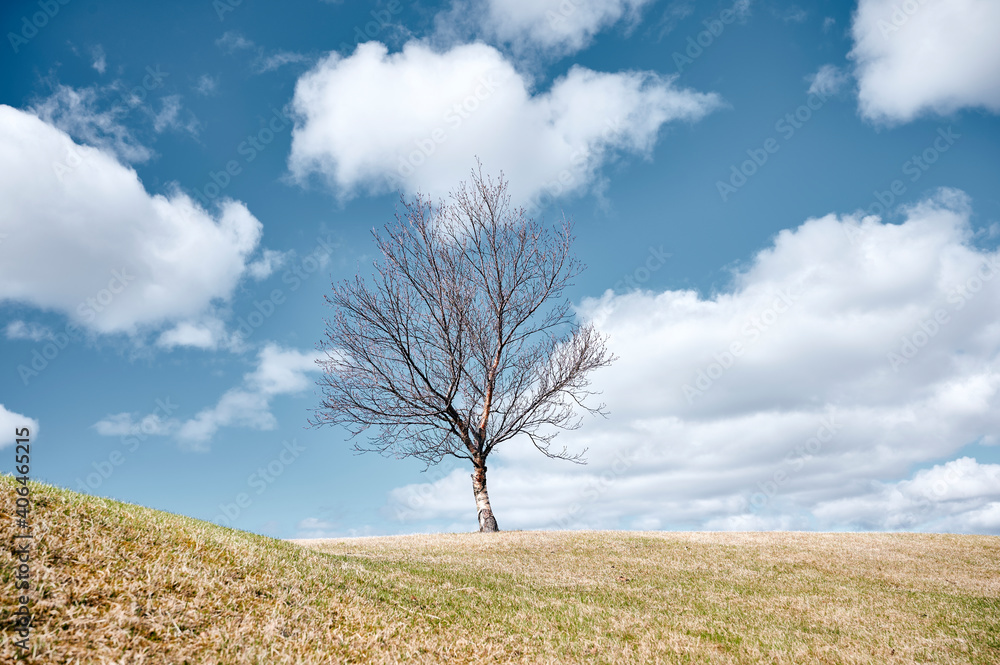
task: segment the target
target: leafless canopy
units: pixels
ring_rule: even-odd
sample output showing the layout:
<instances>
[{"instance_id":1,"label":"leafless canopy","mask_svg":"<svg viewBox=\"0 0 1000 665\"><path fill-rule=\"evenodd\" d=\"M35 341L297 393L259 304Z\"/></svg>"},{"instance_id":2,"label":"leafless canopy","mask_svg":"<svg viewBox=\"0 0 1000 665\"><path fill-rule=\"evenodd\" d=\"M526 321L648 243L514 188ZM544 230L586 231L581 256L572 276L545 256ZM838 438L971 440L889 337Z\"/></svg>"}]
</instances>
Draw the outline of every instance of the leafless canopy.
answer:
<instances>
[{"instance_id":1,"label":"leafless canopy","mask_svg":"<svg viewBox=\"0 0 1000 665\"><path fill-rule=\"evenodd\" d=\"M548 228L512 207L503 174L495 181L476 170L469 184L461 184L448 202L434 206L428 197L403 202L395 225L373 233L382 256L372 280L356 279L335 284L326 299L334 311L320 347L326 352L320 383L324 397L312 423L344 425L354 436L368 431L368 441L355 449L438 463L447 455L471 461L479 469L496 446L522 433L546 456L581 461L584 452L553 451L552 440L559 430L579 427L575 406L592 413L603 413L603 405L591 407L583 403L590 394L588 373L613 361L602 336L590 325L577 325L562 293L583 267L571 254L571 224L564 220L558 227Z\"/></svg>"}]
</instances>

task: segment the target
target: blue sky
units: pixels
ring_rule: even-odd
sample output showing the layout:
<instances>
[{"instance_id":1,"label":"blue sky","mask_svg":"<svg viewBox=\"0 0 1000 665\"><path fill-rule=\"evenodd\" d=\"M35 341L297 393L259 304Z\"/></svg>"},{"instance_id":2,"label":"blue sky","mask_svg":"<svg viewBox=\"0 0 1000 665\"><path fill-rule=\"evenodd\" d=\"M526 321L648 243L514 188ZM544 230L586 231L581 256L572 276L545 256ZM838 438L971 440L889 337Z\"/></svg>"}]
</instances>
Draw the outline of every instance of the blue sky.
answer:
<instances>
[{"instance_id":1,"label":"blue sky","mask_svg":"<svg viewBox=\"0 0 1000 665\"><path fill-rule=\"evenodd\" d=\"M545 220L575 219L578 255L589 267L569 292L581 319L596 322L622 360L594 377L612 413L562 437L566 446L590 449L588 466L552 462L515 440L490 460L491 499L501 528L933 530L1000 533L1000 281L998 271L1000 144L1000 8L989 0L727 1L579 0L520 2L193 2L154 4L41 1L4 3L0 95L0 470L14 470L13 428L33 428L32 476L51 483L285 538L475 529L468 469L353 454L342 430L306 427L318 399L314 364L330 282L372 271L371 229L391 222L400 193L445 197L480 158L486 171L505 171L517 201Z\"/></svg>"}]
</instances>

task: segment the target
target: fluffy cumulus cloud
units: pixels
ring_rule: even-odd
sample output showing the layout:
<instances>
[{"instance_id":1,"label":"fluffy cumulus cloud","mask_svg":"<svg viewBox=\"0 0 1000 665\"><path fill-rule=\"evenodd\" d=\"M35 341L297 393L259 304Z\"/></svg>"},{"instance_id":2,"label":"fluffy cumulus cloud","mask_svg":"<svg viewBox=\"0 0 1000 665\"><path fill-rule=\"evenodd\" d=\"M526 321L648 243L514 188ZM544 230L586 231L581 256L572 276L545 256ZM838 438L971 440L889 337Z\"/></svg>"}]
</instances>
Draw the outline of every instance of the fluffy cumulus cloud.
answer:
<instances>
[{"instance_id":1,"label":"fluffy cumulus cloud","mask_svg":"<svg viewBox=\"0 0 1000 665\"><path fill-rule=\"evenodd\" d=\"M179 426L177 436L183 444L196 449L205 449L219 428L236 426L262 430L271 430L277 426L277 420L270 411L270 403L275 396L301 392L311 385L311 373L320 371L314 361L320 357L318 352L307 353L287 349L271 344L262 349L258 356L256 369L244 376L242 385L226 392L213 407L205 409Z\"/></svg>"},{"instance_id":2,"label":"fluffy cumulus cloud","mask_svg":"<svg viewBox=\"0 0 1000 665\"><path fill-rule=\"evenodd\" d=\"M501 527L779 529L900 528L1000 533L998 467L961 455L970 444L997 445L1000 434L1000 252L978 246L970 226L971 204L961 191L944 190L907 210L903 224L888 224L873 216L827 215L782 232L735 275L731 288L708 298L692 291L610 293L582 302L580 314L608 334L619 361L594 377L611 411L611 419L587 421L583 429L562 437L571 449L589 448L590 465L580 466L544 459L525 442L511 442L490 465L491 495ZM425 524L474 526L468 469L444 468L432 482L395 489L386 507L405 530Z\"/></svg>"},{"instance_id":3,"label":"fluffy cumulus cloud","mask_svg":"<svg viewBox=\"0 0 1000 665\"><path fill-rule=\"evenodd\" d=\"M97 333L136 333L149 328L197 318L217 304L228 300L239 282L249 270L263 227L242 203L226 200L216 212L206 211L184 194L150 195L134 172L100 148L75 143L66 133L30 113L0 105L0 223L7 236L0 248L0 301L14 301L65 314L72 322Z\"/></svg>"},{"instance_id":4,"label":"fluffy cumulus cloud","mask_svg":"<svg viewBox=\"0 0 1000 665\"><path fill-rule=\"evenodd\" d=\"M224 322L220 319L210 315L201 321L183 321L164 331L160 334L156 341L157 346L168 349L173 349L177 347L186 347L207 350L214 350L221 346L235 351L242 350L244 345L240 344L237 338L226 332Z\"/></svg>"},{"instance_id":5,"label":"fluffy cumulus cloud","mask_svg":"<svg viewBox=\"0 0 1000 665\"><path fill-rule=\"evenodd\" d=\"M389 54L384 44L368 41L347 58L332 53L298 81L293 104L297 119L288 167L300 181L314 173L322 175L343 197L362 189L378 193L400 188L407 192L422 191L442 196L468 175L475 154L489 171L504 170L511 179L512 195L521 202L544 193L551 195L583 190L594 180L601 165L615 153L648 154L665 124L675 120L697 120L721 104L717 96L676 88L674 80L648 72L599 73L576 65L545 92L532 92L528 81L494 48L480 43L458 46L439 53L420 43L410 41L401 52Z\"/></svg>"},{"instance_id":6,"label":"fluffy cumulus cloud","mask_svg":"<svg viewBox=\"0 0 1000 665\"><path fill-rule=\"evenodd\" d=\"M38 433L39 426L37 421L24 415L10 411L2 404L0 404L0 448L13 445L18 437L16 432L28 427L30 438L34 438Z\"/></svg>"},{"instance_id":7,"label":"fluffy cumulus cloud","mask_svg":"<svg viewBox=\"0 0 1000 665\"><path fill-rule=\"evenodd\" d=\"M979 107L1000 113L1000 40L995 38L1000 30L1000 3L989 0L860 0L852 25L854 44L851 54L859 84L859 103L862 114L873 121L906 122L926 111L946 114L965 107Z\"/></svg>"},{"instance_id":8,"label":"fluffy cumulus cloud","mask_svg":"<svg viewBox=\"0 0 1000 665\"><path fill-rule=\"evenodd\" d=\"M560 54L566 54L578 51L588 45L596 33L626 18L637 19L639 12L651 0L488 0L478 8L468 3L459 3L462 13L473 13L478 11L479 26L484 36L497 42L510 44L518 48L529 48L534 47Z\"/></svg>"}]
</instances>

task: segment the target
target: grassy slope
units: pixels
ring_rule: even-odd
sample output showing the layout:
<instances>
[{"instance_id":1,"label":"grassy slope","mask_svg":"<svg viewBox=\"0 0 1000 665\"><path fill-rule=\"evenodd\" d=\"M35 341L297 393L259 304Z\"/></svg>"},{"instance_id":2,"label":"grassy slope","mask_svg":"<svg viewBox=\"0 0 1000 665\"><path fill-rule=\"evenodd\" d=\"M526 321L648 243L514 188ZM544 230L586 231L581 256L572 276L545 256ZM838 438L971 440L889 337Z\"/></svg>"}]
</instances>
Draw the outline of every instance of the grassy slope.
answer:
<instances>
[{"instance_id":1,"label":"grassy slope","mask_svg":"<svg viewBox=\"0 0 1000 665\"><path fill-rule=\"evenodd\" d=\"M36 663L101 662L141 663L528 662L874 662L1000 663L1000 538L909 534L738 534L594 532L470 534L308 542L307 548L148 509L35 484L35 625L32 637ZM0 529L7 544L13 535L13 481L0 475ZM4 562L0 611L6 629L15 596L9 558ZM8 630L0 652L6 662L15 654Z\"/></svg>"}]
</instances>

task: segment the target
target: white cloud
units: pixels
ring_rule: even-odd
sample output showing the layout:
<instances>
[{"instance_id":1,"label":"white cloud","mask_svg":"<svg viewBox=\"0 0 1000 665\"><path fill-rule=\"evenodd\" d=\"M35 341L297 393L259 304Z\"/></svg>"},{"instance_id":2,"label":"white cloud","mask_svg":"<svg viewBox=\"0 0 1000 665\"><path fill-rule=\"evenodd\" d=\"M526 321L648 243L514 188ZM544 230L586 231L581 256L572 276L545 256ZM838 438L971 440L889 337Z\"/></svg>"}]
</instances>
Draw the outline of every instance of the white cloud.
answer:
<instances>
[{"instance_id":1,"label":"white cloud","mask_svg":"<svg viewBox=\"0 0 1000 665\"><path fill-rule=\"evenodd\" d=\"M155 131L159 133L171 128L183 127L179 117L181 109L181 99L179 95L171 95L161 98L161 110L153 115L153 126Z\"/></svg>"},{"instance_id":2,"label":"white cloud","mask_svg":"<svg viewBox=\"0 0 1000 665\"><path fill-rule=\"evenodd\" d=\"M175 419L161 417L157 412L138 418L133 413L123 412L111 415L94 424L94 428L100 436L115 436L122 437L141 433L148 436L167 436L176 432L180 423Z\"/></svg>"},{"instance_id":3,"label":"white cloud","mask_svg":"<svg viewBox=\"0 0 1000 665\"><path fill-rule=\"evenodd\" d=\"M157 346L172 349L178 347L189 347L210 350L218 348L220 344L227 341L224 325L219 319L211 318L207 321L198 323L190 321L184 321L161 333L156 342Z\"/></svg>"},{"instance_id":4,"label":"white cloud","mask_svg":"<svg viewBox=\"0 0 1000 665\"><path fill-rule=\"evenodd\" d=\"M254 52L254 56L250 63L251 69L258 74L276 70L288 64L294 64L308 61L308 57L302 54L281 50L269 52L263 47L257 45L237 31L226 31L216 42L217 46L227 53L231 54L242 51Z\"/></svg>"},{"instance_id":5,"label":"white cloud","mask_svg":"<svg viewBox=\"0 0 1000 665\"><path fill-rule=\"evenodd\" d=\"M467 177L477 155L488 170L505 170L515 200L523 201L542 191L561 193L584 190L593 181L603 163L616 153L649 154L664 123L679 120L695 121L720 105L719 97L676 88L673 80L648 72L599 73L576 65L545 92L531 94L529 84L497 50L483 44L462 45L440 54L417 42L409 42L401 52L390 55L380 42L362 44L350 58L330 55L298 81L293 104L297 118L289 161L290 172L301 181L314 172L323 175L342 197L359 191L384 192L397 188L443 195Z\"/></svg>"},{"instance_id":6,"label":"white cloud","mask_svg":"<svg viewBox=\"0 0 1000 665\"><path fill-rule=\"evenodd\" d=\"M657 30L658 38L661 39L672 32L682 20L694 13L695 6L691 0L673 0L663 10L660 17L654 26Z\"/></svg>"},{"instance_id":7,"label":"white cloud","mask_svg":"<svg viewBox=\"0 0 1000 665\"><path fill-rule=\"evenodd\" d=\"M236 31L227 31L215 42L224 52L229 53L245 50L250 50L254 48L255 44L240 33Z\"/></svg>"},{"instance_id":8,"label":"white cloud","mask_svg":"<svg viewBox=\"0 0 1000 665\"><path fill-rule=\"evenodd\" d=\"M244 376L242 385L226 392L215 406L204 410L182 424L177 434L182 443L196 449L204 449L220 427L238 426L261 430L270 430L276 428L277 422L270 410L270 402L274 396L301 392L311 385L310 373L320 371L314 361L322 356L319 352L304 353L296 350L288 350L271 344L259 351L257 368Z\"/></svg>"},{"instance_id":9,"label":"white cloud","mask_svg":"<svg viewBox=\"0 0 1000 665\"><path fill-rule=\"evenodd\" d=\"M131 106L127 104L115 104L103 110L99 109L104 106L104 93L95 87L77 89L59 84L51 95L33 106L31 111L45 122L61 130L79 141L112 153L121 161L129 163L142 163L150 160L154 153L138 140L122 121L130 112Z\"/></svg>"},{"instance_id":10,"label":"white cloud","mask_svg":"<svg viewBox=\"0 0 1000 665\"><path fill-rule=\"evenodd\" d=\"M259 355L259 361L257 369L245 377L246 385L266 396L300 392L313 384L308 373L320 371L315 361L325 356L319 352L302 352L295 350L286 350L272 344L262 349Z\"/></svg>"},{"instance_id":11,"label":"white cloud","mask_svg":"<svg viewBox=\"0 0 1000 665\"><path fill-rule=\"evenodd\" d=\"M306 55L285 51L278 51L262 56L254 62L254 66L257 72L262 73L276 70L288 64L293 64L305 62L309 59Z\"/></svg>"},{"instance_id":12,"label":"white cloud","mask_svg":"<svg viewBox=\"0 0 1000 665\"><path fill-rule=\"evenodd\" d=\"M480 5L466 2L457 2L446 17L453 20L455 16L472 15L478 19L480 33L489 40L511 45L518 51L534 47L560 55L573 53L587 47L598 32L619 22L624 18L636 22L642 9L651 0L488 0Z\"/></svg>"},{"instance_id":13,"label":"white cloud","mask_svg":"<svg viewBox=\"0 0 1000 665\"><path fill-rule=\"evenodd\" d=\"M98 73L103 74L105 73L107 65L105 52L102 47L99 45L92 49L93 62L92 66Z\"/></svg>"},{"instance_id":14,"label":"white cloud","mask_svg":"<svg viewBox=\"0 0 1000 665\"><path fill-rule=\"evenodd\" d=\"M917 471L911 479L890 483L873 482L873 491L859 496L823 502L814 511L817 516L828 521L847 524L863 529L914 529L926 531L1000 533L1000 464L979 464L975 459L963 457L944 464Z\"/></svg>"},{"instance_id":15,"label":"white cloud","mask_svg":"<svg viewBox=\"0 0 1000 665\"><path fill-rule=\"evenodd\" d=\"M996 37L1000 29L1000 4L993 0L925 0L903 3L893 0L860 0L852 25L854 46L849 56L855 61L855 74L859 82L859 105L863 116L874 121L891 122L906 122L928 111L944 115L966 107L979 107L1000 113L1000 41Z\"/></svg>"},{"instance_id":16,"label":"white cloud","mask_svg":"<svg viewBox=\"0 0 1000 665\"><path fill-rule=\"evenodd\" d=\"M227 332L223 312L211 309L194 319L181 321L161 333L155 342L157 346L171 350L178 347L186 347L207 350L225 349L237 353L242 353L249 348L243 338L246 331ZM258 282L270 276L294 257L295 251L284 252L264 248L256 259L246 265L246 275ZM328 256L320 254L311 257L321 269L327 264Z\"/></svg>"},{"instance_id":17,"label":"white cloud","mask_svg":"<svg viewBox=\"0 0 1000 665\"><path fill-rule=\"evenodd\" d=\"M276 270L282 267L287 261L291 259L293 252L284 252L268 249L264 249L261 254L260 258L249 265L248 268L250 274L254 279L259 281L267 278Z\"/></svg>"},{"instance_id":18,"label":"white cloud","mask_svg":"<svg viewBox=\"0 0 1000 665\"><path fill-rule=\"evenodd\" d=\"M305 539L334 537L336 525L328 521L319 518L311 517L300 520L296 525L297 533L296 537Z\"/></svg>"},{"instance_id":19,"label":"white cloud","mask_svg":"<svg viewBox=\"0 0 1000 665\"><path fill-rule=\"evenodd\" d=\"M199 413L195 418L185 421L178 433L179 439L191 449L208 450L208 444L220 428L236 425L259 430L273 430L277 425L277 421L270 412L268 399L263 394L237 389L226 392L215 406Z\"/></svg>"},{"instance_id":20,"label":"white cloud","mask_svg":"<svg viewBox=\"0 0 1000 665\"><path fill-rule=\"evenodd\" d=\"M560 436L573 451L588 447L590 464L581 467L543 458L528 443L512 441L489 461L491 497L501 528L744 528L892 528L997 531L997 467L956 458L968 444L995 445L1000 442L1000 252L972 245L970 202L960 191L945 190L906 211L903 224L887 224L874 217L826 215L783 232L744 269L734 274L732 288L706 298L692 291L611 293L583 301L579 312L610 336L610 347L621 359L593 377L612 416L586 421L582 430ZM467 469L457 469L429 488L401 488L390 495L391 504L408 506L401 516L405 524L475 522ZM930 509L915 504L913 498L951 469L965 470ZM897 489L911 499L889 502ZM914 472L935 464L940 469Z\"/></svg>"},{"instance_id":21,"label":"white cloud","mask_svg":"<svg viewBox=\"0 0 1000 665\"><path fill-rule=\"evenodd\" d=\"M308 539L319 538L331 538L336 537L340 534L335 523L315 517L308 517L299 521L296 525L296 538Z\"/></svg>"},{"instance_id":22,"label":"white cloud","mask_svg":"<svg viewBox=\"0 0 1000 665\"><path fill-rule=\"evenodd\" d=\"M35 323L27 323L21 320L10 321L5 328L5 334L7 339L12 340L27 340L37 342L46 339L52 339L54 335L50 329L42 325Z\"/></svg>"},{"instance_id":23,"label":"white cloud","mask_svg":"<svg viewBox=\"0 0 1000 665\"><path fill-rule=\"evenodd\" d=\"M153 95L155 91L162 89L169 73L162 72L159 68L147 67L142 75L127 83L118 78L107 84L76 88L49 81L53 92L32 105L29 110L46 122L64 131L77 141L113 153L120 161L128 163L142 163L151 159L155 153L137 138L137 134L149 135L179 129L196 136L200 125L192 112L183 108L182 99L179 94Z\"/></svg>"},{"instance_id":24,"label":"white cloud","mask_svg":"<svg viewBox=\"0 0 1000 665\"><path fill-rule=\"evenodd\" d=\"M243 204L226 199L216 213L207 212L182 193L149 195L134 172L100 149L74 143L68 135L27 112L0 105L0 198L6 203L0 210L0 225L10 237L0 246L0 300L11 300L62 313L78 324L98 333L137 333L140 329L194 319L220 301L227 301L244 275L259 241L262 227Z\"/></svg>"},{"instance_id":25,"label":"white cloud","mask_svg":"<svg viewBox=\"0 0 1000 665\"><path fill-rule=\"evenodd\" d=\"M3 404L0 404L0 448L13 445L18 437L16 431L23 428L29 428L29 438L33 441L38 434L39 425L37 420L28 417L6 409Z\"/></svg>"},{"instance_id":26,"label":"white cloud","mask_svg":"<svg viewBox=\"0 0 1000 665\"><path fill-rule=\"evenodd\" d=\"M776 531L809 530L808 521L800 517L788 515L777 515L763 516L755 514L739 514L709 520L705 524L705 529L713 531Z\"/></svg>"},{"instance_id":27,"label":"white cloud","mask_svg":"<svg viewBox=\"0 0 1000 665\"><path fill-rule=\"evenodd\" d=\"M185 320L162 332L156 340L156 345L171 350L178 347L185 347L206 350L227 349L237 353L245 351L247 347L240 334L227 332L225 323L218 312L211 310L193 320ZM283 252L264 248L256 260L246 265L246 275L257 281L262 281L284 265L295 255L293 251Z\"/></svg>"},{"instance_id":28,"label":"white cloud","mask_svg":"<svg viewBox=\"0 0 1000 665\"><path fill-rule=\"evenodd\" d=\"M827 64L822 66L816 73L807 79L810 83L808 94L817 94L823 97L826 97L834 95L841 91L850 81L850 77L844 72L834 65Z\"/></svg>"},{"instance_id":29,"label":"white cloud","mask_svg":"<svg viewBox=\"0 0 1000 665\"><path fill-rule=\"evenodd\" d=\"M218 79L208 74L203 74L198 79L195 85L195 90L200 94L206 96L213 94L216 92L218 85Z\"/></svg>"}]
</instances>

